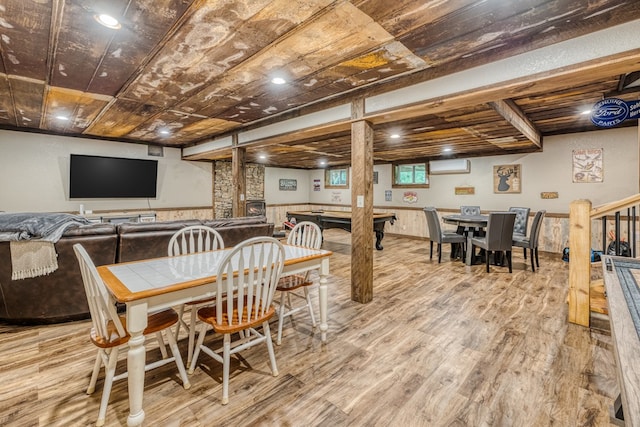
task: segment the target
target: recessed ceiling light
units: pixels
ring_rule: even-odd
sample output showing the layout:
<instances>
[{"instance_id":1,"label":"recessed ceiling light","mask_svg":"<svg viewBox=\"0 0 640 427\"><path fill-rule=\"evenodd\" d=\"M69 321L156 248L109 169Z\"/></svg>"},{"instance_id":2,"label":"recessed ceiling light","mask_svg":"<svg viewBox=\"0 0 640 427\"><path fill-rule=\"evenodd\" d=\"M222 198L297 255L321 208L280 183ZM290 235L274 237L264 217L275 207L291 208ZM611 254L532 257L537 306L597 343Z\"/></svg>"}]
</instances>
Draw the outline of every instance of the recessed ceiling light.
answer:
<instances>
[{"instance_id":1,"label":"recessed ceiling light","mask_svg":"<svg viewBox=\"0 0 640 427\"><path fill-rule=\"evenodd\" d=\"M400 137L400 135L398 134L392 134L391 133L390 138L395 139L401 138Z\"/></svg>"},{"instance_id":2,"label":"recessed ceiling light","mask_svg":"<svg viewBox=\"0 0 640 427\"><path fill-rule=\"evenodd\" d=\"M443 152L448 152L452 151L452 148L445 148L444 147Z\"/></svg>"},{"instance_id":3,"label":"recessed ceiling light","mask_svg":"<svg viewBox=\"0 0 640 427\"><path fill-rule=\"evenodd\" d=\"M170 133L170 131L165 129L161 130L158 132L163 135L169 135Z\"/></svg>"},{"instance_id":4,"label":"recessed ceiling light","mask_svg":"<svg viewBox=\"0 0 640 427\"><path fill-rule=\"evenodd\" d=\"M59 115L55 117L57 118L56 119L63 121L67 121L70 119L67 116Z\"/></svg>"},{"instance_id":5,"label":"recessed ceiling light","mask_svg":"<svg viewBox=\"0 0 640 427\"><path fill-rule=\"evenodd\" d=\"M259 158L260 159L264 160L265 158L266 160L266 155L262 154L264 155L260 155Z\"/></svg>"},{"instance_id":6,"label":"recessed ceiling light","mask_svg":"<svg viewBox=\"0 0 640 427\"><path fill-rule=\"evenodd\" d=\"M590 109L586 110L585 110L580 113L583 115L587 115L592 113L592 110Z\"/></svg>"},{"instance_id":7,"label":"recessed ceiling light","mask_svg":"<svg viewBox=\"0 0 640 427\"><path fill-rule=\"evenodd\" d=\"M277 85L281 85L286 83L286 81L284 78L280 77L274 77L271 81L272 83Z\"/></svg>"},{"instance_id":8,"label":"recessed ceiling light","mask_svg":"<svg viewBox=\"0 0 640 427\"><path fill-rule=\"evenodd\" d=\"M117 19L107 14L96 14L95 16L94 14L94 19L99 23L104 26L111 29L120 29L121 25Z\"/></svg>"},{"instance_id":9,"label":"recessed ceiling light","mask_svg":"<svg viewBox=\"0 0 640 427\"><path fill-rule=\"evenodd\" d=\"M326 163L326 161L320 161L319 164L321 165L325 165Z\"/></svg>"}]
</instances>

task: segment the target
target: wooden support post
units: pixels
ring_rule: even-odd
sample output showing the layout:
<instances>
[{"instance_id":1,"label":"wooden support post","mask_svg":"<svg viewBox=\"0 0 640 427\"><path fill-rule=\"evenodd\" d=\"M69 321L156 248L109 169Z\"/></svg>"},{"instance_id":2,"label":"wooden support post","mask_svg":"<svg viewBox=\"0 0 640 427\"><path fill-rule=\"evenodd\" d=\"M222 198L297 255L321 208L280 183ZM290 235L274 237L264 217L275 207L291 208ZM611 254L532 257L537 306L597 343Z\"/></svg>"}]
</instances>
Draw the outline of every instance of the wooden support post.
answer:
<instances>
[{"instance_id":1,"label":"wooden support post","mask_svg":"<svg viewBox=\"0 0 640 427\"><path fill-rule=\"evenodd\" d=\"M246 166L245 162L246 152L246 148L237 146L237 135L233 135L232 162L232 179L234 191L233 194L233 198L232 213L233 217L245 216L246 192Z\"/></svg>"},{"instance_id":2,"label":"wooden support post","mask_svg":"<svg viewBox=\"0 0 640 427\"><path fill-rule=\"evenodd\" d=\"M569 322L589 327L590 323L590 282L591 276L590 272L591 266L590 258L591 240L591 202L587 200L577 200L570 203L569 219L570 223L569 236Z\"/></svg>"},{"instance_id":3,"label":"wooden support post","mask_svg":"<svg viewBox=\"0 0 640 427\"><path fill-rule=\"evenodd\" d=\"M351 171L352 175L351 206L352 213L351 236L351 300L363 303L370 302L373 298L373 155L373 129L370 123L361 119L364 115L364 99L360 98L353 101L352 106L352 117L354 121L351 126Z\"/></svg>"}]
</instances>

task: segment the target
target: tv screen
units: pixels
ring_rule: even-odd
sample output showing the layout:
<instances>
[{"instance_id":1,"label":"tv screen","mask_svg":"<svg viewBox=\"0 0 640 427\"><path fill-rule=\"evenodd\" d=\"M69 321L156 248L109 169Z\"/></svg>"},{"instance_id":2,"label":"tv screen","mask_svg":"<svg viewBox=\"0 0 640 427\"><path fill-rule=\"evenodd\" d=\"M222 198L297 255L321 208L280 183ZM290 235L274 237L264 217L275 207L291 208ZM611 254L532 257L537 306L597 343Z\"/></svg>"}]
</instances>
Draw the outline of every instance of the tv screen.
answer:
<instances>
[{"instance_id":1,"label":"tv screen","mask_svg":"<svg viewBox=\"0 0 640 427\"><path fill-rule=\"evenodd\" d=\"M70 163L70 198L155 198L157 182L157 160L150 160L119 158L71 154Z\"/></svg>"}]
</instances>

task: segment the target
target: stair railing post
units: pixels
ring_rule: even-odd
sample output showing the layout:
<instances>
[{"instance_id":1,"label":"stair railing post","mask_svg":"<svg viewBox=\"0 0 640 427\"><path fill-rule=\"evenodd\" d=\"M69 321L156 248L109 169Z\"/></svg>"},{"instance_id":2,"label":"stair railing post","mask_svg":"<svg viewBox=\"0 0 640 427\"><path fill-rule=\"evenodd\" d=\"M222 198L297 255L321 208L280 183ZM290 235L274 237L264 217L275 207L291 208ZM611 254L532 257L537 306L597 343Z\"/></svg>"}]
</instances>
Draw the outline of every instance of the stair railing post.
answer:
<instances>
[{"instance_id":1,"label":"stair railing post","mask_svg":"<svg viewBox=\"0 0 640 427\"><path fill-rule=\"evenodd\" d=\"M569 322L589 327L590 323L590 292L591 264L590 260L591 238L591 220L590 216L592 205L589 200L576 200L570 203L569 220L569 313Z\"/></svg>"}]
</instances>

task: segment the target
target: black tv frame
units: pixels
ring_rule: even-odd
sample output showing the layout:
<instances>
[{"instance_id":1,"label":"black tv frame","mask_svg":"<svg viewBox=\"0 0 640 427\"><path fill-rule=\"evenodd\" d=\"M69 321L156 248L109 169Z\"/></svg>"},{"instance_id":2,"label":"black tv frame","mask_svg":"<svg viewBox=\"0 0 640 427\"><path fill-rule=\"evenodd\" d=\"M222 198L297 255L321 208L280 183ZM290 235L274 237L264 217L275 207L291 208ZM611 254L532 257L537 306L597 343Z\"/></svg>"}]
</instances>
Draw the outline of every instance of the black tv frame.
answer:
<instances>
[{"instance_id":1,"label":"black tv frame","mask_svg":"<svg viewBox=\"0 0 640 427\"><path fill-rule=\"evenodd\" d=\"M137 159L77 154L70 154L69 197L73 199L110 198L157 198L157 190L158 160Z\"/></svg>"}]
</instances>

